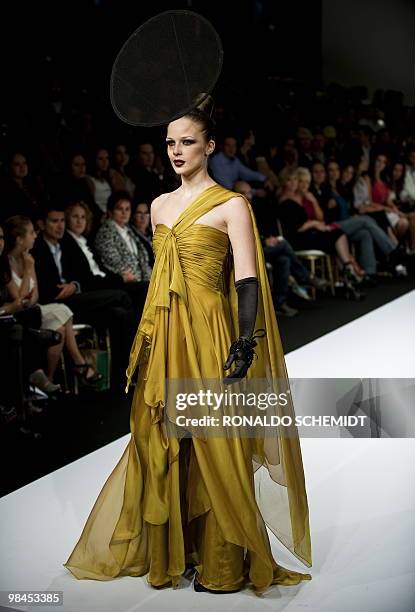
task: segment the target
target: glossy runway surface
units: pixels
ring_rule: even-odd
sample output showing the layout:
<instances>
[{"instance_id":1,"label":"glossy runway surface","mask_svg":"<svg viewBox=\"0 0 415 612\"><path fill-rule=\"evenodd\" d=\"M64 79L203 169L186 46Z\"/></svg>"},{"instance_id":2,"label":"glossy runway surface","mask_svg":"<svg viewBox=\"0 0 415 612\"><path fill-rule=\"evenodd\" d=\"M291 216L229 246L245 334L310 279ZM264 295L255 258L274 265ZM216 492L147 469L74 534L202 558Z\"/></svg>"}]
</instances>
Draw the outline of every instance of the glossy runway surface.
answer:
<instances>
[{"instance_id":1,"label":"glossy runway surface","mask_svg":"<svg viewBox=\"0 0 415 612\"><path fill-rule=\"evenodd\" d=\"M62 566L79 536L86 518L104 482L123 452L130 436L126 436L113 443L0 499L1 540L0 567L0 590L33 590L64 591L64 605L59 607L36 606L35 610L62 610L66 612L203 611L237 610L241 612L258 610L328 612L365 612L372 609L378 612L412 612L415 608L415 575L413 553L415 530L415 502L413 468L415 464L415 445L413 439L301 439L310 509L314 564L307 570L271 536L274 557L281 565L302 571L310 571L314 579L291 587L273 586L261 599L248 589L236 594L220 595L194 592L191 584L184 579L181 589L153 590L144 578L124 577L107 582L78 581ZM415 292L411 292L287 355L287 364L290 377L414 377L415 351L414 332ZM9 605L11 609L30 610L26 605Z\"/></svg>"}]
</instances>

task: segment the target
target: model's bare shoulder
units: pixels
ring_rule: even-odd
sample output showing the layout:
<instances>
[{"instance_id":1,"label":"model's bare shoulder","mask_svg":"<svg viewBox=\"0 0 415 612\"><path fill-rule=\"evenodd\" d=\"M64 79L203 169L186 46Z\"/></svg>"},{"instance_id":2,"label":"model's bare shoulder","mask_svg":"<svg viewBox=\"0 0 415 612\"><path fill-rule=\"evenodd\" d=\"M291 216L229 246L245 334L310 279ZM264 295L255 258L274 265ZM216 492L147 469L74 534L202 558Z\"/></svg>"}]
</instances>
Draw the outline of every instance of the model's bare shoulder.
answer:
<instances>
[{"instance_id":1,"label":"model's bare shoulder","mask_svg":"<svg viewBox=\"0 0 415 612\"><path fill-rule=\"evenodd\" d=\"M231 198L221 205L221 211L227 223L235 220L242 219L250 220L250 213L248 205L246 200L241 196L236 196Z\"/></svg>"},{"instance_id":2,"label":"model's bare shoulder","mask_svg":"<svg viewBox=\"0 0 415 612\"><path fill-rule=\"evenodd\" d=\"M153 200L151 204L151 221L154 229L158 222L158 217L163 206L167 199L171 196L171 192L167 192L160 195Z\"/></svg>"}]
</instances>

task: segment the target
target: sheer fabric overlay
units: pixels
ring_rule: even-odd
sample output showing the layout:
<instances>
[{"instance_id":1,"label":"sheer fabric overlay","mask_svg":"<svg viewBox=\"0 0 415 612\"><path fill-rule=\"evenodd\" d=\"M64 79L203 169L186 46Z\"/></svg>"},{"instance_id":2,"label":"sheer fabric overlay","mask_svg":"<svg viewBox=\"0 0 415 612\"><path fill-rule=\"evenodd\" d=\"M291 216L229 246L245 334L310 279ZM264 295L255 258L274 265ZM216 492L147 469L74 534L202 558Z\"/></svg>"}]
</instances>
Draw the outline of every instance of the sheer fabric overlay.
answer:
<instances>
[{"instance_id":1,"label":"sheer fabric overlay","mask_svg":"<svg viewBox=\"0 0 415 612\"><path fill-rule=\"evenodd\" d=\"M312 562L308 506L299 438L294 425L286 436L277 426L271 434L258 427L252 438L199 436L183 439L178 427L176 435L167 432L168 404L165 380L186 379L223 379L223 367L230 345L238 336L237 294L234 285L233 257L227 233L196 221L215 206L240 195L216 185L207 189L186 208L171 229L162 223L156 226L153 241L155 262L144 310L131 351L127 376L128 386L138 372L130 418L131 438L121 458L105 483L89 515L79 540L65 565L78 578L108 580L121 575L140 576L147 574L152 586L178 585L187 563L195 564L199 581L208 588L235 590L243 584L249 585L259 594L272 584L295 584L312 576L283 568L273 559L266 527L308 568ZM258 340L257 355L248 373L248 379L267 379L272 390L278 394L275 381L282 380L287 388L289 384L260 240L251 205L247 201L255 237L257 272L259 284L258 309L255 329L264 328L267 336ZM292 402L275 407L275 415L295 417ZM221 566L220 576L212 574L219 561Z\"/></svg>"}]
</instances>

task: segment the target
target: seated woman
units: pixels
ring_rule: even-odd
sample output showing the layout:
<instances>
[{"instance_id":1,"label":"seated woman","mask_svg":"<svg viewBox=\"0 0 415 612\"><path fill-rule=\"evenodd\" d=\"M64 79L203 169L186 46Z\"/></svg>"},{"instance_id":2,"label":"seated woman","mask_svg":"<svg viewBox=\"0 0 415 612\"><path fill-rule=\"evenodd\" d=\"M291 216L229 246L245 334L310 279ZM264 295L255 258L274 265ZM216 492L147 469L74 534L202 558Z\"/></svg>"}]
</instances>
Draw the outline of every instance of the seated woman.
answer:
<instances>
[{"instance_id":1,"label":"seated woman","mask_svg":"<svg viewBox=\"0 0 415 612\"><path fill-rule=\"evenodd\" d=\"M40 208L44 201L46 196L43 184L39 176L35 176L31 173L27 158L20 150L12 153L3 165L4 174L1 178L0 189L0 194L2 202L0 209L0 221L4 221L10 216L17 214L24 215L28 217L35 223L38 219Z\"/></svg>"},{"instance_id":2,"label":"seated woman","mask_svg":"<svg viewBox=\"0 0 415 612\"><path fill-rule=\"evenodd\" d=\"M291 290L299 297L306 300L311 300L306 287L311 286L317 289L325 289L328 283L311 275L309 271L301 262L294 252L289 242L280 235L274 201L265 201L261 198L260 207L254 199L252 189L246 181L236 181L232 189L245 196L251 204L255 214L263 248L265 260L272 265L273 282L273 295L275 300L276 314L292 317L298 315L298 310L290 306L287 302L290 286L290 276L294 281Z\"/></svg>"},{"instance_id":3,"label":"seated woman","mask_svg":"<svg viewBox=\"0 0 415 612\"><path fill-rule=\"evenodd\" d=\"M107 204L109 218L107 218L100 228L95 239L95 248L105 268L121 277L124 282L124 288L129 294L140 314L143 308L152 271L147 251L141 241L129 226L131 215L131 198L128 192L119 191L113 193L109 199Z\"/></svg>"},{"instance_id":4,"label":"seated woman","mask_svg":"<svg viewBox=\"0 0 415 612\"><path fill-rule=\"evenodd\" d=\"M323 213L326 222L335 222L346 234L351 241L357 244L358 248L359 260L366 273L364 279L367 285L374 285L373 277L377 271L377 261L375 251L375 243L384 258L388 260L396 247L396 245L378 225L374 219L367 215L357 215L351 205L353 197L353 186L349 184L352 179L352 173L348 165L340 178L340 167L332 162L332 181L336 179L336 188L343 194L342 198L347 205L347 213L344 219L340 220L341 213L329 187L328 192L324 189L326 173L324 167L318 168L313 167L314 175L313 193ZM323 197L326 192L329 197ZM354 270L358 272L356 265Z\"/></svg>"},{"instance_id":5,"label":"seated woman","mask_svg":"<svg viewBox=\"0 0 415 612\"><path fill-rule=\"evenodd\" d=\"M65 250L77 271L77 279L80 283L84 291L91 291L103 289L113 289L122 290L124 287L124 282L120 276L112 272L105 269L95 252L93 245L89 242L88 238L91 228L93 220L91 211L88 205L81 201L74 201L67 206L65 210L65 217L66 231L62 241L64 244Z\"/></svg>"},{"instance_id":6,"label":"seated woman","mask_svg":"<svg viewBox=\"0 0 415 612\"><path fill-rule=\"evenodd\" d=\"M353 178L354 170L353 166L348 165L343 168L342 173L340 170L340 166L334 159L327 163L327 171L328 183L330 191L330 197L336 202L334 217L332 220L340 221L346 219L350 216L351 201L352 195L347 186L352 179Z\"/></svg>"},{"instance_id":7,"label":"seated woman","mask_svg":"<svg viewBox=\"0 0 415 612\"><path fill-rule=\"evenodd\" d=\"M409 227L409 223L404 214L396 206L393 199L392 193L384 179L384 174L387 164L387 160L386 155L378 154L374 160L370 174L372 190L372 199L375 204L382 206L391 225L396 238L399 240L407 234Z\"/></svg>"},{"instance_id":8,"label":"seated woman","mask_svg":"<svg viewBox=\"0 0 415 612\"><path fill-rule=\"evenodd\" d=\"M115 146L113 152L113 167L119 175L118 179L120 184L117 189L128 191L131 197L134 197L136 186L129 175L128 168L130 160L130 156L126 145L121 143Z\"/></svg>"},{"instance_id":9,"label":"seated woman","mask_svg":"<svg viewBox=\"0 0 415 612\"><path fill-rule=\"evenodd\" d=\"M297 171L289 171L280 174L281 186L278 213L285 237L289 240L295 250L314 249L320 250L326 253L332 253L337 255L343 269L344 275L348 282L356 279L346 235L341 229L328 225L324 222L321 209L316 205L316 201L310 193L308 198L298 191L298 176Z\"/></svg>"},{"instance_id":10,"label":"seated woman","mask_svg":"<svg viewBox=\"0 0 415 612\"><path fill-rule=\"evenodd\" d=\"M85 176L90 193L99 211L98 225L104 220L107 210L107 201L113 191L119 190L124 187L124 181L121 175L114 169L110 165L110 159L108 150L103 147L99 147L95 152L90 164L90 172Z\"/></svg>"},{"instance_id":11,"label":"seated woman","mask_svg":"<svg viewBox=\"0 0 415 612\"><path fill-rule=\"evenodd\" d=\"M145 202L138 202L135 207L130 223L131 227L146 249L148 253L150 266L153 267L154 261L154 255L152 247L152 234L150 220L150 206Z\"/></svg>"},{"instance_id":12,"label":"seated woman","mask_svg":"<svg viewBox=\"0 0 415 612\"><path fill-rule=\"evenodd\" d=\"M415 211L409 207L407 201L405 201L405 195L406 195L404 187L405 183L405 166L404 162L398 160L393 163L389 183L391 191L391 196L396 206L400 212L404 214L409 224L408 248L407 249L408 254L413 254L415 251Z\"/></svg>"},{"instance_id":13,"label":"seated woman","mask_svg":"<svg viewBox=\"0 0 415 612\"><path fill-rule=\"evenodd\" d=\"M4 224L6 248L11 272L11 278L7 286L10 296L12 300L23 299L27 306L38 304L38 291L34 257L29 253L33 247L36 236L33 225L29 218L22 216L15 216L8 219ZM73 371L87 384L94 384L101 380L102 376L94 370L92 366L86 363L78 347L72 324L72 311L64 304L53 303L40 306L42 319L41 324L41 329L48 329L58 331L61 335L61 342L47 349L47 377L52 383L64 345L73 361Z\"/></svg>"},{"instance_id":14,"label":"seated woman","mask_svg":"<svg viewBox=\"0 0 415 612\"><path fill-rule=\"evenodd\" d=\"M372 186L368 171L369 166L367 160L362 158L355 168L355 177L353 189L353 207L356 212L361 215L367 215L374 219L381 229L385 232L395 245L399 245L387 216L385 206L373 202L372 193Z\"/></svg>"}]
</instances>

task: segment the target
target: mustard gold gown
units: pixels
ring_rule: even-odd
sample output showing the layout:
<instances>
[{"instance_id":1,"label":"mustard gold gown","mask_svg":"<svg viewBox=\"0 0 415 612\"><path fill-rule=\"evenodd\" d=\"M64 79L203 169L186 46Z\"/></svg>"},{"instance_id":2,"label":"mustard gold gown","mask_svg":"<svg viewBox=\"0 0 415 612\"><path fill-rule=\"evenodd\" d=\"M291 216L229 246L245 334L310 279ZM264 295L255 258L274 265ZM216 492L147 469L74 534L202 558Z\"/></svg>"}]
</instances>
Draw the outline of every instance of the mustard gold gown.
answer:
<instances>
[{"instance_id":1,"label":"mustard gold gown","mask_svg":"<svg viewBox=\"0 0 415 612\"><path fill-rule=\"evenodd\" d=\"M152 586L178 586L187 564L195 564L200 584L214 590L236 590L247 584L258 594L273 584L292 585L311 578L310 574L291 571L278 565L272 555L265 524L304 565L311 567L311 549L308 508L299 438L294 425L289 435L282 435L278 427L265 436L259 431L255 438L198 436L186 437L167 435L164 421L166 406L166 379L223 379L223 366L231 344L238 336L237 294L235 289L232 250L227 233L196 221L217 205L239 195L215 184L201 193L182 213L172 228L158 223L153 239L155 262L143 313L132 348L127 373L128 385L138 371L130 418L131 437L125 451L104 485L90 513L78 542L64 565L79 579L109 580L117 576L145 576ZM248 202L255 238L259 289L256 328L266 328L267 336L258 341L257 358L250 367L247 378L258 376L271 380L288 380L261 244L252 210ZM289 403L277 413L294 416L293 406Z\"/></svg>"}]
</instances>

